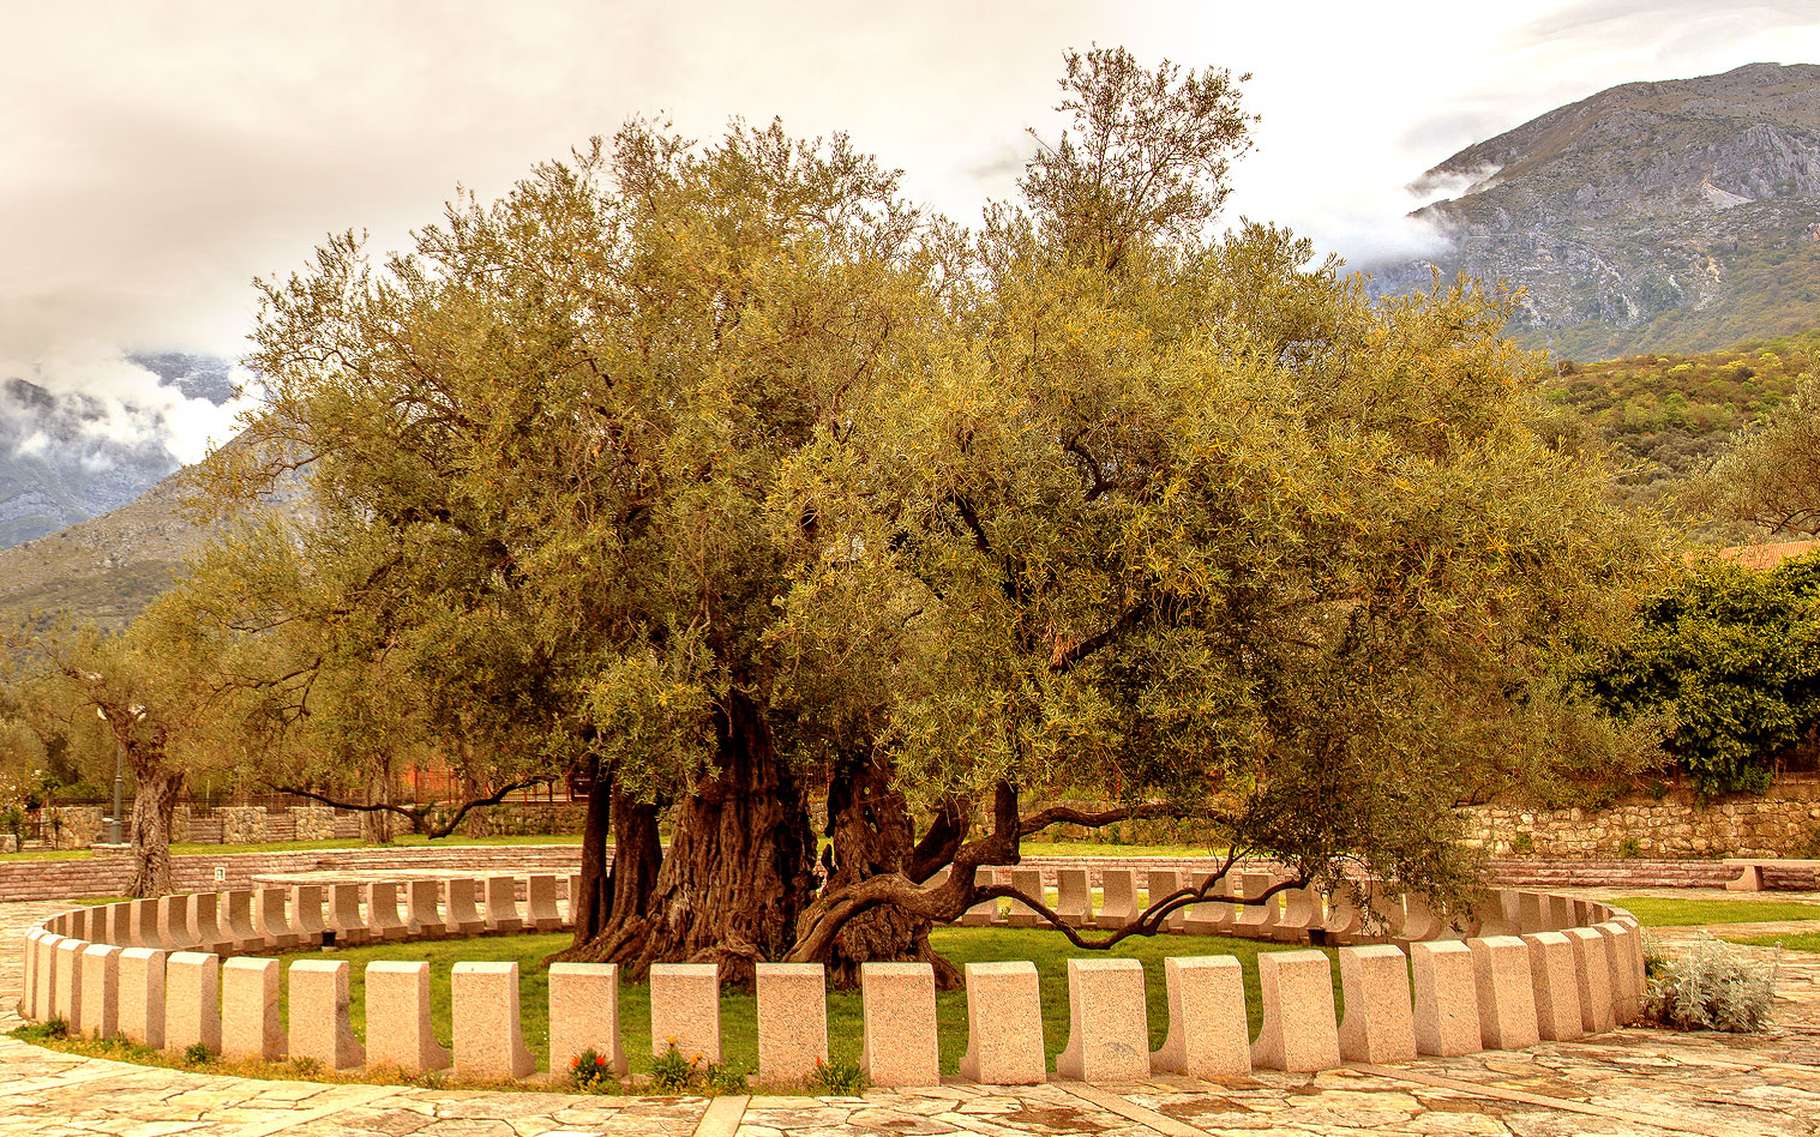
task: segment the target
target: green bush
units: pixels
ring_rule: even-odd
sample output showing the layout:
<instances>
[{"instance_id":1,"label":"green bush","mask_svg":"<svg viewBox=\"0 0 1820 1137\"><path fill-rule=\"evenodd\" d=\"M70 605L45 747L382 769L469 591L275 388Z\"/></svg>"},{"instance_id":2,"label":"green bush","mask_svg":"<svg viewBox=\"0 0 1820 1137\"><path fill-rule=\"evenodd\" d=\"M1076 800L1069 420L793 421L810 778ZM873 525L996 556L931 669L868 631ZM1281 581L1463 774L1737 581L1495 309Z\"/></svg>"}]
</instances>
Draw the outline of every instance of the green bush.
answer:
<instances>
[{"instance_id":1,"label":"green bush","mask_svg":"<svg viewBox=\"0 0 1820 1137\"><path fill-rule=\"evenodd\" d=\"M696 1079L699 1071L696 1063L682 1054L672 1042L662 1054L654 1058L651 1069L651 1087L661 1093L680 1093L686 1091Z\"/></svg>"},{"instance_id":2,"label":"green bush","mask_svg":"<svg viewBox=\"0 0 1820 1137\"><path fill-rule=\"evenodd\" d=\"M1743 954L1711 939L1695 942L1680 956L1661 963L1650 981L1647 1010L1652 1018L1666 1026L1684 1030L1713 1030L1740 1033L1755 1033L1768 1024L1773 1001L1775 965L1751 963Z\"/></svg>"},{"instance_id":3,"label":"green bush","mask_svg":"<svg viewBox=\"0 0 1820 1137\"><path fill-rule=\"evenodd\" d=\"M1644 603L1629 638L1600 657L1584 678L1596 698L1620 720L1662 714L1670 723L1664 745L1700 795L1762 791L1770 783L1776 758L1806 737L1820 719L1820 554L1809 554L1760 573L1725 561L1694 565L1670 587Z\"/></svg>"},{"instance_id":4,"label":"green bush","mask_svg":"<svg viewBox=\"0 0 1820 1137\"><path fill-rule=\"evenodd\" d=\"M186 1048L183 1055L183 1060L188 1064L194 1066L207 1065L213 1058L213 1053L207 1045L201 1042L195 1042ZM301 1068L301 1063L312 1060L306 1059L298 1059L297 1063L299 1067L299 1073L307 1076L312 1072Z\"/></svg>"}]
</instances>

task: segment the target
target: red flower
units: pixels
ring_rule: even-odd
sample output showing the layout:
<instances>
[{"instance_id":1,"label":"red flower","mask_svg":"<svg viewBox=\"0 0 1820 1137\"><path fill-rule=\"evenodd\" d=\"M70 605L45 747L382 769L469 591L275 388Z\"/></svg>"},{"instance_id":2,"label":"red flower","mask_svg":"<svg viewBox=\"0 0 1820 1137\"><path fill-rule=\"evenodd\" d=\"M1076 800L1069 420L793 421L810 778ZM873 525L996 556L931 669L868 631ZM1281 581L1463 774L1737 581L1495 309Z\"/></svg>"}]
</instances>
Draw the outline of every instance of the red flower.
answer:
<instances>
[{"instance_id":1,"label":"red flower","mask_svg":"<svg viewBox=\"0 0 1820 1137\"><path fill-rule=\"evenodd\" d=\"M580 1065L580 1056L577 1056L571 1060L571 1069L578 1069Z\"/></svg>"},{"instance_id":2,"label":"red flower","mask_svg":"<svg viewBox=\"0 0 1820 1137\"><path fill-rule=\"evenodd\" d=\"M604 1056L597 1056L595 1059L595 1066L605 1066L605 1061Z\"/></svg>"}]
</instances>

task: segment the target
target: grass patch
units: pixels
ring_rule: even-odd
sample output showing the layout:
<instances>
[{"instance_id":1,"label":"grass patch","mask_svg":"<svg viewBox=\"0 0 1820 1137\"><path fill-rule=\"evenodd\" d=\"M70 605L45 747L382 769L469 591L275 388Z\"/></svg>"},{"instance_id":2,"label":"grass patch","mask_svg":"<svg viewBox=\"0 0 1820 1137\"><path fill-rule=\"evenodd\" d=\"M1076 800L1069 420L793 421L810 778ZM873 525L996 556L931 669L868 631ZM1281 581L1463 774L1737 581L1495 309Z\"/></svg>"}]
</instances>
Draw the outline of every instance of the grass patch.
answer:
<instances>
[{"instance_id":1,"label":"grass patch","mask_svg":"<svg viewBox=\"0 0 1820 1137\"><path fill-rule=\"evenodd\" d=\"M281 959L338 958L350 963L351 1017L357 1033L365 1034L364 968L374 960L425 960L431 964L432 1015L434 1030L445 1046L450 1040L449 972L457 961L510 961L519 963L522 1022L526 1043L543 1067L548 1059L548 983L544 960L571 942L565 933L378 945L290 954ZM1069 1025L1065 960L1089 954L1073 948L1060 934L1048 930L950 927L933 930L930 940L938 951L955 963L1029 959L1039 970L1046 1051L1051 1061L1066 1043ZM1260 1018L1255 958L1261 951L1284 950L1291 947L1225 937L1172 935L1165 937L1127 939L1106 955L1138 959L1145 968L1152 1046L1160 1045L1168 1027L1162 960L1169 956L1228 954L1239 957L1244 969L1248 1007L1254 1034ZM752 994L728 992L720 1000L723 1057L731 1070L748 1072L756 1069L756 1004ZM620 994L621 1036L634 1075L651 1073L649 988L643 984L624 984ZM858 992L830 991L828 998L830 1058L835 1063L857 1061L861 1040L861 1002ZM943 1073L955 1073L966 1045L966 1006L964 990L938 993L937 1009ZM1336 971L1335 998L1340 998Z\"/></svg>"},{"instance_id":2,"label":"grass patch","mask_svg":"<svg viewBox=\"0 0 1820 1137\"><path fill-rule=\"evenodd\" d=\"M1629 909L1644 927L1720 925L1724 924L1802 920L1820 920L1820 904L1797 901L1725 899L1689 899L1647 896L1632 896L1613 899L1610 904Z\"/></svg>"},{"instance_id":3,"label":"grass patch","mask_svg":"<svg viewBox=\"0 0 1820 1137\"><path fill-rule=\"evenodd\" d=\"M1796 934L1777 936L1735 937L1721 937L1730 942L1749 946L1772 947L1779 947L1789 951L1820 953L1820 930L1812 933Z\"/></svg>"},{"instance_id":4,"label":"grass patch","mask_svg":"<svg viewBox=\"0 0 1820 1137\"><path fill-rule=\"evenodd\" d=\"M377 845L358 839L228 844L193 843L174 843L171 848L172 855L223 855L243 853L303 852L346 849L380 849L391 847L525 846L530 845L580 845L580 834L555 834L551 835L509 835L478 837L456 836L432 840L416 835L406 835L395 839L390 846ZM0 854L0 861L61 861L87 859L93 855L91 849L55 850L36 849Z\"/></svg>"}]
</instances>

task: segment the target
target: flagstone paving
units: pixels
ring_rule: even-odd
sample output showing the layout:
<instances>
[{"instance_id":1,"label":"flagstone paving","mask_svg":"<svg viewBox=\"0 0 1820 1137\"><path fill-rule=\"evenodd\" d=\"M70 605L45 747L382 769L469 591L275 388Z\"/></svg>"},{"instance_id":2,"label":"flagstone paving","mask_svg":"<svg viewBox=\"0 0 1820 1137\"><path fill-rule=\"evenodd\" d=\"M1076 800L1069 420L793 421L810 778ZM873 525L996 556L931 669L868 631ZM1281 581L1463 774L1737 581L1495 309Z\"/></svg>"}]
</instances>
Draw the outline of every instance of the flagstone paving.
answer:
<instances>
[{"instance_id":1,"label":"flagstone paving","mask_svg":"<svg viewBox=\"0 0 1820 1137\"><path fill-rule=\"evenodd\" d=\"M163 1135L325 1137L563 1137L598 1134L619 1137L939 1137L1156 1137L1375 1134L1632 1137L1693 1133L1710 1137L1820 1137L1820 956L1784 953L1780 962L1777 1021L1770 1033L1748 1038L1626 1029L1593 1041L1384 1067L1349 1067L1312 1076L1266 1073L1209 1083L1166 1077L1126 1086L1091 1086L1059 1081L1014 1090L963 1085L839 1098L753 1096L713 1100L445 1090L219 1077L66 1055L0 1037L0 1135L158 1137ZM0 908L0 1032L18 1025L13 1009L21 979L16 942L28 922L61 906L14 902ZM1695 932L1670 928L1660 934L1669 943Z\"/></svg>"}]
</instances>

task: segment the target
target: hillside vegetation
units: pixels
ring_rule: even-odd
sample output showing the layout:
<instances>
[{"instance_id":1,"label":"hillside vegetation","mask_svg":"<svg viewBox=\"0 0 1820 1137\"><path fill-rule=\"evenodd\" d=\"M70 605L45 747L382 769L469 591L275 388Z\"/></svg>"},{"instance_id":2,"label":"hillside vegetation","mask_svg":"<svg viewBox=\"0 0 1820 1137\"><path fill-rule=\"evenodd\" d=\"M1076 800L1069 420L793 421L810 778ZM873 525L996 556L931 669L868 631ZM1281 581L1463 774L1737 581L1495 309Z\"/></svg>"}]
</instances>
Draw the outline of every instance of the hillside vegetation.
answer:
<instances>
[{"instance_id":1,"label":"hillside vegetation","mask_svg":"<svg viewBox=\"0 0 1820 1137\"><path fill-rule=\"evenodd\" d=\"M1669 483L1701 470L1736 432L1791 395L1799 378L1820 366L1820 332L1810 331L1800 335L1748 341L1724 350L1695 354L1645 354L1587 364L1563 363L1544 389L1552 401L1571 407L1612 444L1626 470L1625 481L1644 500L1654 500Z\"/></svg>"}]
</instances>

